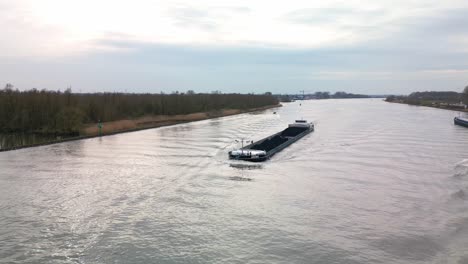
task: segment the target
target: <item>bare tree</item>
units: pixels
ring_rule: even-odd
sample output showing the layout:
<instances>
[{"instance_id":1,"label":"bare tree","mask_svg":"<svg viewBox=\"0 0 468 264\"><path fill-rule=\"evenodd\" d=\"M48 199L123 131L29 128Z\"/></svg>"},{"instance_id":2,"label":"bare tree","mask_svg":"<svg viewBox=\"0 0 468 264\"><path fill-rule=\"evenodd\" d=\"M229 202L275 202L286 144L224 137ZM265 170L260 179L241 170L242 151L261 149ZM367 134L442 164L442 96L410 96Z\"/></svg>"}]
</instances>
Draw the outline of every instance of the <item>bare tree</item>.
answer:
<instances>
[{"instance_id":1,"label":"bare tree","mask_svg":"<svg viewBox=\"0 0 468 264\"><path fill-rule=\"evenodd\" d=\"M7 90L13 90L14 86L10 83L8 83L6 84L4 89Z\"/></svg>"},{"instance_id":2,"label":"bare tree","mask_svg":"<svg viewBox=\"0 0 468 264\"><path fill-rule=\"evenodd\" d=\"M232 94L215 94L201 93L197 94L190 92L183 96L179 91L172 94L101 93L73 93L70 88L63 92L32 89L24 91L13 90L13 85L7 84L6 90L0 89L0 132L44 133L57 134L78 134L83 124L100 122L98 120L112 121L140 117L146 115L173 115L215 111L221 109L248 109L277 104L277 100L274 96L264 95Z\"/></svg>"},{"instance_id":3,"label":"bare tree","mask_svg":"<svg viewBox=\"0 0 468 264\"><path fill-rule=\"evenodd\" d=\"M467 85L464 89L463 94L463 102L468 105L468 87Z\"/></svg>"}]
</instances>

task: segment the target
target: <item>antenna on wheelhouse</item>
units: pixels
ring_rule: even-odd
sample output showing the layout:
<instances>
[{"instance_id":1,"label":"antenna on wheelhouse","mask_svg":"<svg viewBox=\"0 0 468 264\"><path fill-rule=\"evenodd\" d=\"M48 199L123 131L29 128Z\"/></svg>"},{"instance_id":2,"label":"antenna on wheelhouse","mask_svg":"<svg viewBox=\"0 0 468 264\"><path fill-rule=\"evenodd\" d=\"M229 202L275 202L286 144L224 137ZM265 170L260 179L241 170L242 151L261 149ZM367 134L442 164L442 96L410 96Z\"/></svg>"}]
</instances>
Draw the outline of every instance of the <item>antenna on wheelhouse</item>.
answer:
<instances>
[{"instance_id":1,"label":"antenna on wheelhouse","mask_svg":"<svg viewBox=\"0 0 468 264\"><path fill-rule=\"evenodd\" d=\"M245 138L241 138L240 140L241 144L241 151L243 152L244 145L244 141L246 141ZM234 140L238 143L240 141L238 140Z\"/></svg>"}]
</instances>

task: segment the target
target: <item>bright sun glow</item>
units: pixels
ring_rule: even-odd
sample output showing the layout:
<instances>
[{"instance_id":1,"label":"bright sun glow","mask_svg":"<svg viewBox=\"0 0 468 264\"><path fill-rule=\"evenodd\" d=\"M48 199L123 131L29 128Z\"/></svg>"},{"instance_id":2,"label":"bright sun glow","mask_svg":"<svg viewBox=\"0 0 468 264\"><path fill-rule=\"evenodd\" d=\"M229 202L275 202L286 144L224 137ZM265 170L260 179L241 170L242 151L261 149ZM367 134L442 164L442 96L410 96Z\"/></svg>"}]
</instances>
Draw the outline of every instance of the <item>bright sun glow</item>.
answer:
<instances>
[{"instance_id":1,"label":"bright sun glow","mask_svg":"<svg viewBox=\"0 0 468 264\"><path fill-rule=\"evenodd\" d=\"M202 45L230 45L269 46L287 48L312 48L350 44L380 37L398 30L399 21L407 17L430 14L447 5L447 1L426 2L422 4L403 1L395 8L395 1L384 2L364 1L292 1L274 3L270 1L250 1L242 0L229 3L209 0L197 1L157 1L141 0L137 1L107 0L96 1L88 0L74 1L52 0L22 0L11 4L3 3L3 24L9 24L17 27L16 32L9 32L11 37L24 42L6 55L36 53L49 54L87 50L100 47L95 40L124 38L129 40L156 43Z\"/></svg>"}]
</instances>

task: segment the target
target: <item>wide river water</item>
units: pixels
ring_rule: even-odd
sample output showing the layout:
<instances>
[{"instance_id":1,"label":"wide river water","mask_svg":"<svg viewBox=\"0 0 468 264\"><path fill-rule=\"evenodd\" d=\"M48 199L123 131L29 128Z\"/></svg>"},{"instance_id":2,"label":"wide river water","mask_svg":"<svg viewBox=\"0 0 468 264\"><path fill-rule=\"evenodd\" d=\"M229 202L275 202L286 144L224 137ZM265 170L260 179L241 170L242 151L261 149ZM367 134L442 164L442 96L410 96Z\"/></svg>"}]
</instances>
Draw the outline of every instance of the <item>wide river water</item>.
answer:
<instances>
[{"instance_id":1,"label":"wide river water","mask_svg":"<svg viewBox=\"0 0 468 264\"><path fill-rule=\"evenodd\" d=\"M456 112L431 108L386 103L379 99L349 99L293 102L276 109L130 133L0 153L0 263L457 263L468 263L468 129L452 125ZM315 131L262 164L227 160L227 152L236 146L235 139L257 140L283 129L291 122L300 117L316 122Z\"/></svg>"}]
</instances>

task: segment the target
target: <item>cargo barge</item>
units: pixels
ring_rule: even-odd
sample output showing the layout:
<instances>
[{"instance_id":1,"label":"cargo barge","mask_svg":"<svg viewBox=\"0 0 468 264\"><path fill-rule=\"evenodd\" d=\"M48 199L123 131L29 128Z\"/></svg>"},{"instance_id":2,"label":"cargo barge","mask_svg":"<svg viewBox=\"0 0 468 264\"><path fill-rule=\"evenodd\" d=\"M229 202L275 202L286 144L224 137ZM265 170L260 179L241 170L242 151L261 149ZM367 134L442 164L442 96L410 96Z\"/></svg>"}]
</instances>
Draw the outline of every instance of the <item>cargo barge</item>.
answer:
<instances>
[{"instance_id":1,"label":"cargo barge","mask_svg":"<svg viewBox=\"0 0 468 264\"><path fill-rule=\"evenodd\" d=\"M287 128L282 131L258 141L236 150L229 151L229 158L232 159L249 161L256 162L264 161L272 157L272 156L298 140L313 131L314 131L314 123L309 123L305 120L296 120L294 124L289 124Z\"/></svg>"},{"instance_id":2,"label":"cargo barge","mask_svg":"<svg viewBox=\"0 0 468 264\"><path fill-rule=\"evenodd\" d=\"M454 120L454 124L457 125L461 126L468 127L468 119L459 117L455 117Z\"/></svg>"}]
</instances>

